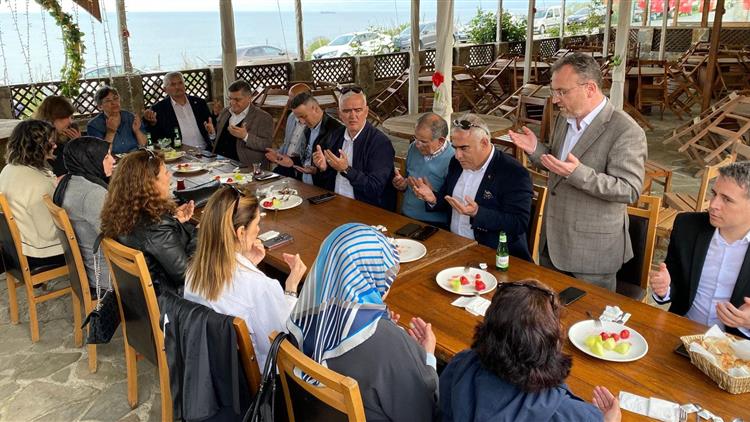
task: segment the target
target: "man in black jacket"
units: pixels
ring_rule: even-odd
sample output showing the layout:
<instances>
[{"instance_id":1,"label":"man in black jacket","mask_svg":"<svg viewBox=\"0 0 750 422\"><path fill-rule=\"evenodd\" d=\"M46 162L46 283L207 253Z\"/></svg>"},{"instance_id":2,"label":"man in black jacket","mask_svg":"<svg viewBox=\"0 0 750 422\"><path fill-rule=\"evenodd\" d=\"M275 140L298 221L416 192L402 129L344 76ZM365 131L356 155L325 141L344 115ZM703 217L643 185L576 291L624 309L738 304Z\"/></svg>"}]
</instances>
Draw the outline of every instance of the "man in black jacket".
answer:
<instances>
[{"instance_id":1,"label":"man in black jacket","mask_svg":"<svg viewBox=\"0 0 750 422\"><path fill-rule=\"evenodd\" d=\"M473 239L485 246L497 248L500 230L506 233L510 255L531 261L526 235L531 211L532 185L528 172L516 159L496 150L490 141L489 129L482 119L475 115L468 114L455 122L451 132L451 141L455 151L450 163L445 181L439 192L434 192L432 187L425 178L409 178L409 183L416 196L426 202L427 211L450 211L450 228L453 233Z\"/></svg>"},{"instance_id":2,"label":"man in black jacket","mask_svg":"<svg viewBox=\"0 0 750 422\"><path fill-rule=\"evenodd\" d=\"M187 95L183 75L179 72L169 72L163 76L163 88L168 95L168 97L160 101L150 108L144 111L144 119L148 125L147 129L151 134L154 141L164 138L174 138L174 131L178 128L183 144L209 150L212 142L210 135L214 133L212 117L205 99Z\"/></svg>"},{"instance_id":3,"label":"man in black jacket","mask_svg":"<svg viewBox=\"0 0 750 422\"><path fill-rule=\"evenodd\" d=\"M285 176L294 177L307 183L323 187L323 182L318 175L317 169L312 162L312 154L318 144L325 149L330 148L331 135L342 126L340 122L330 117L322 110L314 96L307 92L302 92L291 99L290 107L295 117L306 126L304 133L304 143L299 149L299 153L284 153L271 149L267 149L266 158L277 165L274 171Z\"/></svg>"},{"instance_id":4,"label":"man in black jacket","mask_svg":"<svg viewBox=\"0 0 750 422\"><path fill-rule=\"evenodd\" d=\"M725 326L728 332L750 337L750 254L747 249L750 242L750 161L731 164L722 168L712 190L713 195L707 212L679 214L675 220L665 261L658 269L650 274L650 283L654 292L653 297L659 303L671 302L670 311L687 317L702 324Z\"/></svg>"}]
</instances>

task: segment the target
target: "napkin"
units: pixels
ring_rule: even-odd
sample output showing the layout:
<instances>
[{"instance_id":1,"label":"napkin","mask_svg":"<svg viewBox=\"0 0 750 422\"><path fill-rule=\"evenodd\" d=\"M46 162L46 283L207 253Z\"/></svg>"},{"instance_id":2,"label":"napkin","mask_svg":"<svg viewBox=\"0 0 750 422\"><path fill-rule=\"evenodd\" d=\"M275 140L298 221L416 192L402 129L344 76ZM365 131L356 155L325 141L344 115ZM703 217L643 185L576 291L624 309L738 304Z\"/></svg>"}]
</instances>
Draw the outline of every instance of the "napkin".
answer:
<instances>
[{"instance_id":1,"label":"napkin","mask_svg":"<svg viewBox=\"0 0 750 422\"><path fill-rule=\"evenodd\" d=\"M630 319L631 314L623 311L617 306L611 306L607 305L605 310L599 318L601 321L612 322L618 319L624 314L624 316L621 321L623 325Z\"/></svg>"},{"instance_id":2,"label":"napkin","mask_svg":"<svg viewBox=\"0 0 750 422\"><path fill-rule=\"evenodd\" d=\"M451 304L454 306L460 307L466 309L470 313L477 316L484 316L491 302L491 301L484 298L480 296L464 296L454 300Z\"/></svg>"},{"instance_id":3,"label":"napkin","mask_svg":"<svg viewBox=\"0 0 750 422\"><path fill-rule=\"evenodd\" d=\"M676 403L652 397L647 398L623 391L619 394L620 407L625 410L659 420L666 422L678 422L679 418L679 410L680 406Z\"/></svg>"},{"instance_id":4,"label":"napkin","mask_svg":"<svg viewBox=\"0 0 750 422\"><path fill-rule=\"evenodd\" d=\"M745 360L749 360L750 354L750 341L746 340L731 342L730 345L738 358ZM697 342L692 342L689 347L689 351L695 352L700 354L707 358L713 364L718 365L716 357ZM750 376L750 369L745 366L741 366L739 367L734 367L729 369L728 374L733 377L745 377ZM704 337L710 337L720 339L726 338L726 334L716 325L713 325L704 335Z\"/></svg>"}]
</instances>

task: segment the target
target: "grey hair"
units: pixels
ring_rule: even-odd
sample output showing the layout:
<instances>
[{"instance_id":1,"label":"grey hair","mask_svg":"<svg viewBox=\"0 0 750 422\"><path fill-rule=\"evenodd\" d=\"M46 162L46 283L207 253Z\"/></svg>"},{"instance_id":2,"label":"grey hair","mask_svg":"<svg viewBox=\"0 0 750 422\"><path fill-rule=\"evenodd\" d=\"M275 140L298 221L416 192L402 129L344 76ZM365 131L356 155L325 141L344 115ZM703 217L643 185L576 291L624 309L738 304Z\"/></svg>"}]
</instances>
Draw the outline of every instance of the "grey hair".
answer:
<instances>
[{"instance_id":1,"label":"grey hair","mask_svg":"<svg viewBox=\"0 0 750 422\"><path fill-rule=\"evenodd\" d=\"M473 124L474 126L470 128L469 132L480 140L485 137L489 139L490 137L491 139L489 127L483 119L477 115L471 113L467 113L457 120L466 120ZM459 126L452 126L451 133L455 132L457 130L464 130Z\"/></svg>"},{"instance_id":2,"label":"grey hair","mask_svg":"<svg viewBox=\"0 0 750 422\"><path fill-rule=\"evenodd\" d=\"M365 92L363 91L359 93L353 91L349 91L339 97L339 107L340 109L343 105L344 101L353 96L358 95L362 97L364 101L364 105L367 105L367 98Z\"/></svg>"},{"instance_id":3,"label":"grey hair","mask_svg":"<svg viewBox=\"0 0 750 422\"><path fill-rule=\"evenodd\" d=\"M166 88L172 80L178 78L184 82L185 81L184 77L182 73L178 71L172 71L174 72L169 72L162 76L162 88Z\"/></svg>"},{"instance_id":4,"label":"grey hair","mask_svg":"<svg viewBox=\"0 0 750 422\"><path fill-rule=\"evenodd\" d=\"M448 134L448 126L446 121L439 115L433 112L427 112L418 118L416 127L418 128L425 127L430 128L432 140L436 140L440 138L445 138Z\"/></svg>"},{"instance_id":5,"label":"grey hair","mask_svg":"<svg viewBox=\"0 0 750 422\"><path fill-rule=\"evenodd\" d=\"M590 54L585 54L580 52L576 52L562 57L553 63L551 67L551 71L553 74L557 72L563 67L567 65L571 66L580 79L584 81L594 81L601 92L603 85L603 78L601 70L598 64Z\"/></svg>"},{"instance_id":6,"label":"grey hair","mask_svg":"<svg viewBox=\"0 0 750 422\"><path fill-rule=\"evenodd\" d=\"M736 162L723 167L719 168L720 175L726 178L732 179L739 186L744 189L747 197L750 198L750 161L739 161L741 162Z\"/></svg>"}]
</instances>

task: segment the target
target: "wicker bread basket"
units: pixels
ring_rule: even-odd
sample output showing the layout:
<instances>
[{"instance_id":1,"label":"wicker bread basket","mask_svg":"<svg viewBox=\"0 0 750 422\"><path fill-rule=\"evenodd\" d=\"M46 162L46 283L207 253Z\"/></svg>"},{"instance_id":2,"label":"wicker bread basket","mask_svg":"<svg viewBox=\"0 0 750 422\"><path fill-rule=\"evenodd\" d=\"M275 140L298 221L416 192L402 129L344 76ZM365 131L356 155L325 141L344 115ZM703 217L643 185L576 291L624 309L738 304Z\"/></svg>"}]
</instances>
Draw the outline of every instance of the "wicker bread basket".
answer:
<instances>
[{"instance_id":1,"label":"wicker bread basket","mask_svg":"<svg viewBox=\"0 0 750 422\"><path fill-rule=\"evenodd\" d=\"M693 335L689 336L682 336L681 339L690 356L691 362L710 378L722 389L732 394L738 394L750 392L750 376L744 377L733 377L729 375L727 371L712 363L704 356L696 352L690 351L690 344L703 338L703 335Z\"/></svg>"}]
</instances>

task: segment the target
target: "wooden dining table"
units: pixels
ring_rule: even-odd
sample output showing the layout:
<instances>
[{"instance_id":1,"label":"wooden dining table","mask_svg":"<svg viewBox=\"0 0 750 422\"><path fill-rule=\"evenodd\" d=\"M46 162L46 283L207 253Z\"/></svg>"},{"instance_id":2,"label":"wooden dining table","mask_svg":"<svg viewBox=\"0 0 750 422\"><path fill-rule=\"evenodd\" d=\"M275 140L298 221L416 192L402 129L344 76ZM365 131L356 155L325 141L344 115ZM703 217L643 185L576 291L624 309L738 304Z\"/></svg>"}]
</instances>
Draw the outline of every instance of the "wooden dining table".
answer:
<instances>
[{"instance_id":1,"label":"wooden dining table","mask_svg":"<svg viewBox=\"0 0 750 422\"><path fill-rule=\"evenodd\" d=\"M411 139L414 136L416 123L423 113L417 114L408 114L390 118L384 121L381 127L390 135L407 139ZM492 137L498 137L507 133L513 124L510 120L493 115L478 114L478 116L487 123L489 129ZM460 119L467 113L463 112L454 112L451 117L451 120Z\"/></svg>"},{"instance_id":2,"label":"wooden dining table","mask_svg":"<svg viewBox=\"0 0 750 422\"><path fill-rule=\"evenodd\" d=\"M501 282L537 279L558 292L570 286L586 291L585 297L562 309L561 322L565 332L576 322L587 319L587 311L599 316L607 305L617 305L624 311L633 314L626 325L641 334L648 343L648 352L642 359L626 363L612 362L593 357L579 350L565 338L562 349L573 356L572 370L566 381L574 393L587 400L591 400L594 386L603 385L616 395L625 391L645 397L654 397L675 402L679 404L696 403L729 421L738 416L747 417L750 413L746 400L750 398L749 394L733 395L722 390L687 359L674 353L674 349L680 342L680 336L704 333L708 328L690 320L531 263L511 257L508 272L501 272L494 269L495 250L477 245L456 253L434 265L413 272L407 277L397 277L386 301L392 311L400 314L399 323L406 327L412 317L417 316L430 323L437 339L436 357L446 363L457 353L470 347L477 324L483 319L451 304L458 296L439 287L436 282L436 274L445 268L462 267L469 263L488 263L489 271ZM629 412L623 412L623 421L654 420ZM482 296L491 300L494 292Z\"/></svg>"}]
</instances>

